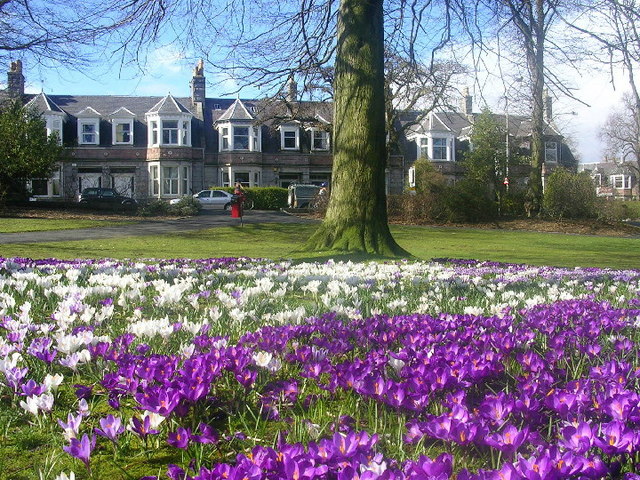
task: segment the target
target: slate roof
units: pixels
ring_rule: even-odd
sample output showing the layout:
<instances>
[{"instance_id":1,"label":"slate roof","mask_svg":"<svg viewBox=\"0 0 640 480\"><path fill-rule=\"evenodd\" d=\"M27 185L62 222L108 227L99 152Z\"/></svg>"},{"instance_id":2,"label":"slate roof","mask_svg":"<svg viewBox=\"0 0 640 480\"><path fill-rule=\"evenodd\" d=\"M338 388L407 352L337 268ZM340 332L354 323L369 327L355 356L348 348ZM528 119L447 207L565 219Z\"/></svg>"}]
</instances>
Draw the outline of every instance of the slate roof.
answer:
<instances>
[{"instance_id":1,"label":"slate roof","mask_svg":"<svg viewBox=\"0 0 640 480\"><path fill-rule=\"evenodd\" d=\"M232 105L227 108L217 119L217 121L253 121L254 117L250 114L247 108L239 98L234 101Z\"/></svg>"},{"instance_id":2,"label":"slate roof","mask_svg":"<svg viewBox=\"0 0 640 480\"><path fill-rule=\"evenodd\" d=\"M157 103L146 113L169 114L183 114L185 113L193 115L181 102L177 100L170 94L168 94Z\"/></svg>"},{"instance_id":3,"label":"slate roof","mask_svg":"<svg viewBox=\"0 0 640 480\"><path fill-rule=\"evenodd\" d=\"M31 99L25 106L29 108L33 108L37 111L43 113L64 113L62 109L51 99L44 93L40 93Z\"/></svg>"}]
</instances>

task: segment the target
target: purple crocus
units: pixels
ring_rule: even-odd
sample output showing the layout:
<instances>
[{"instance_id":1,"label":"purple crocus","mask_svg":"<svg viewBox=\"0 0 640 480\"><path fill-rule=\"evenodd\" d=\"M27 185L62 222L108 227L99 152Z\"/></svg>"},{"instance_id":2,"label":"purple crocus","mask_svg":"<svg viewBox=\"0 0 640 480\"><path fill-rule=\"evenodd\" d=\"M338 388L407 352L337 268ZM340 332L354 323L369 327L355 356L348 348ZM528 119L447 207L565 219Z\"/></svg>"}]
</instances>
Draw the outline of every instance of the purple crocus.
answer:
<instances>
[{"instance_id":1,"label":"purple crocus","mask_svg":"<svg viewBox=\"0 0 640 480\"><path fill-rule=\"evenodd\" d=\"M117 441L117 437L124 432L124 427L119 417L115 417L110 413L107 417L103 418L99 421L101 428L96 428L95 430L97 434L107 438L115 443Z\"/></svg>"},{"instance_id":2,"label":"purple crocus","mask_svg":"<svg viewBox=\"0 0 640 480\"><path fill-rule=\"evenodd\" d=\"M175 432L170 432L168 435L167 443L172 446L177 448L184 449L188 447L191 436L191 432L189 428L178 427Z\"/></svg>"},{"instance_id":3,"label":"purple crocus","mask_svg":"<svg viewBox=\"0 0 640 480\"><path fill-rule=\"evenodd\" d=\"M92 435L90 439L87 434L83 434L81 441L71 437L69 446L64 446L63 450L72 456L82 461L89 470L90 468L90 456L96 444L96 436Z\"/></svg>"},{"instance_id":4,"label":"purple crocus","mask_svg":"<svg viewBox=\"0 0 640 480\"><path fill-rule=\"evenodd\" d=\"M529 433L529 428L527 427L519 431L513 424L509 424L499 433L495 433L488 435L485 439L486 444L510 455L516 452L518 448L522 445L527 438Z\"/></svg>"},{"instance_id":5,"label":"purple crocus","mask_svg":"<svg viewBox=\"0 0 640 480\"><path fill-rule=\"evenodd\" d=\"M149 435L153 435L159 433L159 431L151 428L151 419L149 415L146 415L143 421L134 416L131 420L131 424L128 428L144 440Z\"/></svg>"}]
</instances>

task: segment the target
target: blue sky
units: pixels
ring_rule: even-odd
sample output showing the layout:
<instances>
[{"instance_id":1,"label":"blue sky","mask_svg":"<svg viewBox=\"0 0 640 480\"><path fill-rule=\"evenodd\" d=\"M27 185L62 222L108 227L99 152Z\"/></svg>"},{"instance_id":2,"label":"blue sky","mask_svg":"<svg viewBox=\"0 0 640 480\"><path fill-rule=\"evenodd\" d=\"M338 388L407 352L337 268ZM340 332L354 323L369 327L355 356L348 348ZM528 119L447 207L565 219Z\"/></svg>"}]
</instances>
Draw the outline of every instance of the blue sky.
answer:
<instances>
[{"instance_id":1,"label":"blue sky","mask_svg":"<svg viewBox=\"0 0 640 480\"><path fill-rule=\"evenodd\" d=\"M195 64L194 60L186 60L178 53L167 47L151 53L148 70L143 76L136 68L101 70L87 74L61 70L46 72L30 69L28 64L24 64L27 92L34 93L88 95L101 94L106 95L163 96L169 93L175 96L190 96L189 84ZM564 134L573 137L577 152L583 163L598 162L603 156L603 146L598 137L598 132L610 112L620 105L620 100L626 85L622 73L618 72L618 90L613 89L606 74L596 75L591 72L581 77L577 75L572 79L572 83L577 86L576 95L591 106L589 107L568 99L555 101L553 114L557 114L556 122ZM217 81L217 85L207 85L207 97L235 96L236 84L221 74L207 70L205 65L205 75L209 83ZM503 112L504 102L489 95L486 98L494 112ZM254 98L262 95L258 90L243 90L239 96L246 98ZM474 96L474 110L479 112L481 107Z\"/></svg>"}]
</instances>

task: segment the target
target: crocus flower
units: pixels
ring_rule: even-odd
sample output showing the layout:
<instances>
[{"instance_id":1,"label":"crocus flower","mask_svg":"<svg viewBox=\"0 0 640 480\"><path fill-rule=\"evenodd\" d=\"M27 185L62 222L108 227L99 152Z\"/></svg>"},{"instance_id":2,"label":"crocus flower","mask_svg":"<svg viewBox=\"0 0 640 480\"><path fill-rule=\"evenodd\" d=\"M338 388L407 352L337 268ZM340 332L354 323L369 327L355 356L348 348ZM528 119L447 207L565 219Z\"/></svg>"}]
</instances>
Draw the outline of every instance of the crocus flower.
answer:
<instances>
[{"instance_id":1,"label":"crocus flower","mask_svg":"<svg viewBox=\"0 0 640 480\"><path fill-rule=\"evenodd\" d=\"M527 438L530 429L527 427L519 431L513 424L507 424L501 432L488 435L485 439L486 444L510 455L516 452L518 448L522 445Z\"/></svg>"},{"instance_id":2,"label":"crocus flower","mask_svg":"<svg viewBox=\"0 0 640 480\"><path fill-rule=\"evenodd\" d=\"M90 438L84 433L80 441L75 438L70 438L70 446L64 446L63 450L72 456L82 461L88 469L89 468L90 458L92 452L95 447L96 441L96 436L94 435Z\"/></svg>"},{"instance_id":3,"label":"crocus flower","mask_svg":"<svg viewBox=\"0 0 640 480\"><path fill-rule=\"evenodd\" d=\"M151 425L151 417L147 414L142 421L136 417L131 418L129 426L127 428L136 434L144 440L147 436L159 433L159 431L152 428Z\"/></svg>"},{"instance_id":4,"label":"crocus flower","mask_svg":"<svg viewBox=\"0 0 640 480\"><path fill-rule=\"evenodd\" d=\"M83 415L79 414L75 416L69 412L66 423L58 419L57 421L59 425L64 431L65 437L68 441L73 438L76 438L79 431L79 428L82 421Z\"/></svg>"},{"instance_id":5,"label":"crocus flower","mask_svg":"<svg viewBox=\"0 0 640 480\"><path fill-rule=\"evenodd\" d=\"M191 435L190 429L181 427L178 427L176 431L168 433L168 438L167 442L168 444L177 448L184 449L188 447Z\"/></svg>"},{"instance_id":6,"label":"crocus flower","mask_svg":"<svg viewBox=\"0 0 640 480\"><path fill-rule=\"evenodd\" d=\"M217 443L219 439L219 435L217 431L211 426L201 422L198 427L199 432L200 430L200 435L191 434L191 440L197 443L207 444L212 443Z\"/></svg>"},{"instance_id":7,"label":"crocus flower","mask_svg":"<svg viewBox=\"0 0 640 480\"><path fill-rule=\"evenodd\" d=\"M125 430L119 417L115 417L110 413L107 417L103 418L99 421L101 428L96 428L95 430L97 434L107 438L115 443L117 441L117 437Z\"/></svg>"}]
</instances>

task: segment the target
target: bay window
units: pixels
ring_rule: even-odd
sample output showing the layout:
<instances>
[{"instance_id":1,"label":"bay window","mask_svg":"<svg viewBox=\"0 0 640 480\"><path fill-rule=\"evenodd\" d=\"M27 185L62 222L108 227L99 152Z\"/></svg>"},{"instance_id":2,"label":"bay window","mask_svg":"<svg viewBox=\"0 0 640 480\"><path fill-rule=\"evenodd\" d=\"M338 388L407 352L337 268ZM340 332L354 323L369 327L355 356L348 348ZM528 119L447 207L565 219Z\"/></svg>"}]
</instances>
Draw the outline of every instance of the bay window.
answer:
<instances>
[{"instance_id":1,"label":"bay window","mask_svg":"<svg viewBox=\"0 0 640 480\"><path fill-rule=\"evenodd\" d=\"M447 138L432 138L433 145L432 146L432 159L436 161L447 161Z\"/></svg>"}]
</instances>

